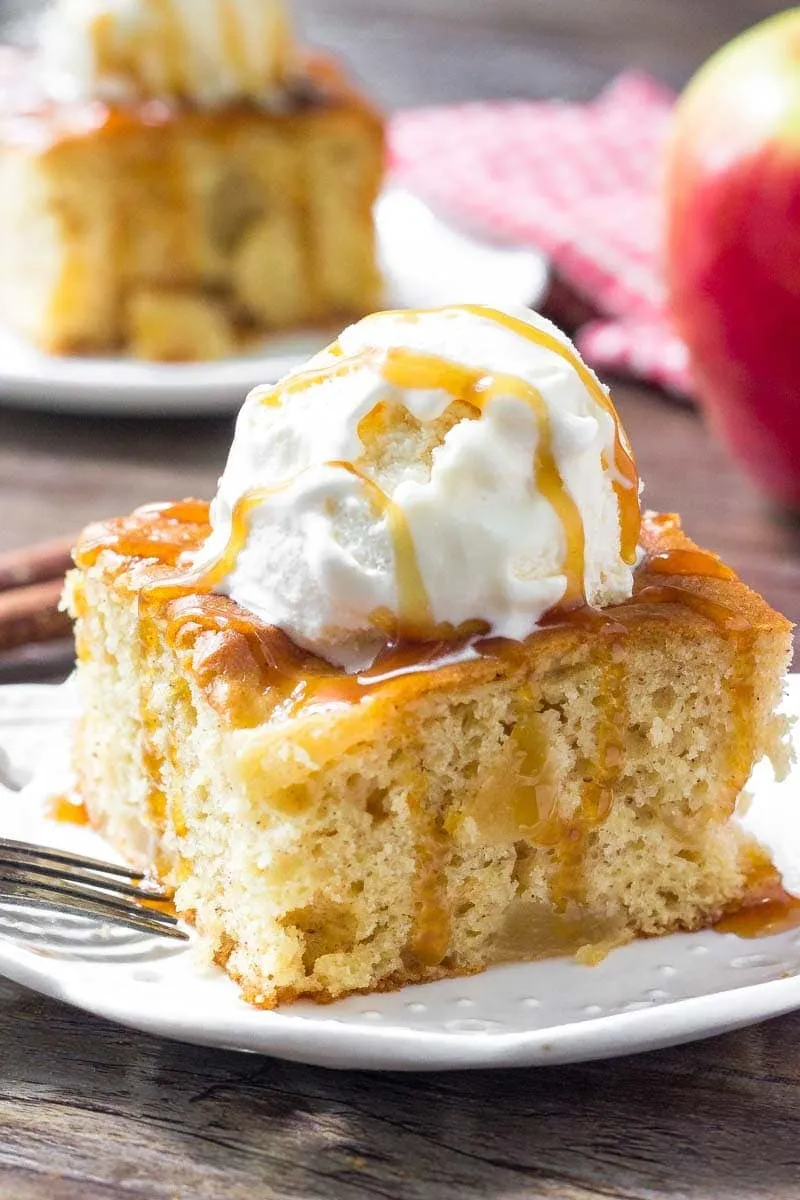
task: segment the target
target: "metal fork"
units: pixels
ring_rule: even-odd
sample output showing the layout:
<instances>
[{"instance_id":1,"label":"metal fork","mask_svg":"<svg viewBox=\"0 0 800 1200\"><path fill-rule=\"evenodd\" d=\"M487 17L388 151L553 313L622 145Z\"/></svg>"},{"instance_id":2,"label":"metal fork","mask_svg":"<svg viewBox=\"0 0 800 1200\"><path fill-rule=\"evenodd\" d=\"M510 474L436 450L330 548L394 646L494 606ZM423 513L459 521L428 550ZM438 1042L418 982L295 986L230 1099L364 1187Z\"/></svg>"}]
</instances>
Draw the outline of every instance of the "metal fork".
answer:
<instances>
[{"instance_id":1,"label":"metal fork","mask_svg":"<svg viewBox=\"0 0 800 1200\"><path fill-rule=\"evenodd\" d=\"M168 903L171 897L136 871L126 867L24 842L0 838L0 906L46 909L71 916L96 918L104 922L128 927L144 933L188 941L188 934L179 927L177 916L149 905Z\"/></svg>"}]
</instances>

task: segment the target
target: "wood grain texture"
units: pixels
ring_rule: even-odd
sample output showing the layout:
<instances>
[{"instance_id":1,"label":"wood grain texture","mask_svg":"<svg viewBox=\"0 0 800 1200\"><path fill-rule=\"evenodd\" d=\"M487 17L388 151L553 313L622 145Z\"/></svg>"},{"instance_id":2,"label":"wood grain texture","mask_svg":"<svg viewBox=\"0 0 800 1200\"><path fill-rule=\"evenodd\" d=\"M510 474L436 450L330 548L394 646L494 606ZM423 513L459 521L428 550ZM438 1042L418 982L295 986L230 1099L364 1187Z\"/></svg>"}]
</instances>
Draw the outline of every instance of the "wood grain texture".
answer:
<instances>
[{"instance_id":1,"label":"wood grain texture","mask_svg":"<svg viewBox=\"0 0 800 1200\"><path fill-rule=\"evenodd\" d=\"M75 1013L0 982L0 1016L15 1035L4 1044L0 1081L0 1194L4 1197L52 1197L226 1200L308 1197L342 1200L388 1197L409 1200L526 1197L718 1200L796 1196L800 1187L800 1112L798 1106L800 1015L688 1047L614 1062L548 1069L468 1072L447 1075L341 1073L154 1040Z\"/></svg>"},{"instance_id":2,"label":"wood grain texture","mask_svg":"<svg viewBox=\"0 0 800 1200\"><path fill-rule=\"evenodd\" d=\"M157 1040L110 1025L0 980L0 1199L5 1200L305 1200L477 1200L483 1197L656 1200L780 1200L800 1195L800 1014L689 1047L612 1062L551 1069L433 1075L337 1073ZM536 0L483 0L298 0L308 33L345 50L362 76L388 105L496 95L590 96L615 71L632 62L646 65L678 86L713 46L779 6L753 0ZM230 420L148 422L46 416L0 409L0 550L68 532L88 521L158 498L211 494L232 433ZM715 548L776 606L800 621L800 529L767 508L693 412L641 387L621 383L614 393L634 444L653 508L680 508L691 536ZM12 0L17 14L29 11L28 0Z\"/></svg>"}]
</instances>

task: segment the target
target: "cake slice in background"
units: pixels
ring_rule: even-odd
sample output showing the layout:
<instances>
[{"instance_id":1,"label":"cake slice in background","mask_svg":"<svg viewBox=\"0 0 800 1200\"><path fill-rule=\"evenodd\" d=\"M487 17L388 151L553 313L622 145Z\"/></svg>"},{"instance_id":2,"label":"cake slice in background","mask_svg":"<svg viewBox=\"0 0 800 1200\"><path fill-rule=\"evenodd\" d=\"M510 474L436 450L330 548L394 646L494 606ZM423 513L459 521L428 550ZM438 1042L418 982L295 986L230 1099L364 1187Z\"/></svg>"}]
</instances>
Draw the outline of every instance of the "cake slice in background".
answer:
<instances>
[{"instance_id":1,"label":"cake slice in background","mask_svg":"<svg viewBox=\"0 0 800 1200\"><path fill-rule=\"evenodd\" d=\"M136 356L160 360L195 360L230 355L266 331L360 314L375 306L380 294L372 213L383 172L383 122L333 62L296 50L279 0L170 0L156 7L138 0L56 0L34 58L8 47L3 50L0 119L0 311L3 321L46 351L62 353L130 350Z\"/></svg>"},{"instance_id":2,"label":"cake slice in background","mask_svg":"<svg viewBox=\"0 0 800 1200\"><path fill-rule=\"evenodd\" d=\"M753 765L767 754L781 768L784 726L776 715L790 650L791 625L711 554L692 545L675 516L640 515L636 466L609 396L554 327L534 315L463 306L433 312L378 314L349 329L306 369L247 399L213 507L195 501L155 507L86 530L68 587L76 627L82 712L74 761L90 819L132 861L157 870L250 1002L268 1006L303 995L321 999L479 970L493 963L574 952L590 962L631 937L702 927L777 890L780 882L765 852L731 819Z\"/></svg>"}]
</instances>

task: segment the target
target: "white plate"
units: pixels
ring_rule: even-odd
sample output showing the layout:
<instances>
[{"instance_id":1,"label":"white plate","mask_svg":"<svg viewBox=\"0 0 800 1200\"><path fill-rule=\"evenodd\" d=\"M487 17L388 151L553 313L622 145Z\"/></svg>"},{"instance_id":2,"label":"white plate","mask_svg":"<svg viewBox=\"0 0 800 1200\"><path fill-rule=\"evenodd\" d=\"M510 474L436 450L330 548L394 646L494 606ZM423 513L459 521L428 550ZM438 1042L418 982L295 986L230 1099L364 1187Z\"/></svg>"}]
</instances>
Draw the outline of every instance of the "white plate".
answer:
<instances>
[{"instance_id":1,"label":"white plate","mask_svg":"<svg viewBox=\"0 0 800 1200\"><path fill-rule=\"evenodd\" d=\"M108 1018L162 1036L340 1068L430 1069L551 1064L602 1058L663 1047L727 1031L800 1007L800 929L756 941L710 931L640 941L614 951L599 966L587 967L565 959L495 968L481 975L406 988L393 993L354 997L323 1008L303 1002L272 1013L248 1008L221 969L198 965L197 949L85 923L38 920L26 947L0 936L0 975ZM91 831L52 822L44 814L47 791L65 782L64 747L70 712L69 690L42 687L0 688L0 776L9 787L0 788L0 834L108 856L108 848ZM747 821L773 847L788 885L797 891L800 881L800 824L796 811L800 770L785 785L775 785L767 769L758 769L750 786L755 796ZM800 675L790 678L789 710L800 713ZM47 779L32 780L32 767L49 759Z\"/></svg>"},{"instance_id":2,"label":"white plate","mask_svg":"<svg viewBox=\"0 0 800 1200\"><path fill-rule=\"evenodd\" d=\"M338 327L277 334L265 339L253 352L235 358L203 364L156 364L119 357L56 357L42 353L5 328L0 328L0 397L37 409L129 415L190 415L235 411L253 386L273 382L329 343L338 332ZM429 307L460 302L473 302L491 305L518 304L537 306L545 294L547 263L539 252L489 245L457 231L436 218L420 200L398 189L387 189L376 207L379 252L386 282L386 304L390 307Z\"/></svg>"}]
</instances>

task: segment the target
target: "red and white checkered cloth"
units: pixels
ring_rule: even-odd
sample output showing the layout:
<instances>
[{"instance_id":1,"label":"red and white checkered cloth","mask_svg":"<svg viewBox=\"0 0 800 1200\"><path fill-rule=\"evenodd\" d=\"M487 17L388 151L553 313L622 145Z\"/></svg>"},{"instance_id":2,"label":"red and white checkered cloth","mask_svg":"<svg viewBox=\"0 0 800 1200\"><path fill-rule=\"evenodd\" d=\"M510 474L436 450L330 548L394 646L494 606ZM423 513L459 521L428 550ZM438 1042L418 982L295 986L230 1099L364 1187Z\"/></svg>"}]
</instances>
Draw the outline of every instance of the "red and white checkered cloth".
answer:
<instances>
[{"instance_id":1,"label":"red and white checkered cloth","mask_svg":"<svg viewBox=\"0 0 800 1200\"><path fill-rule=\"evenodd\" d=\"M660 205L662 152L674 96L648 75L636 71L620 76L591 104L548 102L484 102L398 112L390 126L390 150L395 180L430 203L437 211L497 240L538 246L549 256L559 276L598 314L579 330L577 341L582 353L597 369L627 372L684 395L691 391L686 349L668 323L660 264Z\"/></svg>"}]
</instances>

